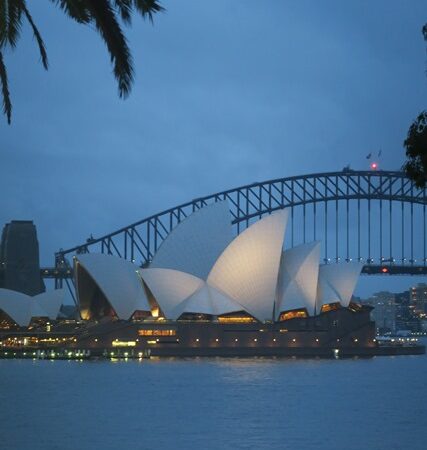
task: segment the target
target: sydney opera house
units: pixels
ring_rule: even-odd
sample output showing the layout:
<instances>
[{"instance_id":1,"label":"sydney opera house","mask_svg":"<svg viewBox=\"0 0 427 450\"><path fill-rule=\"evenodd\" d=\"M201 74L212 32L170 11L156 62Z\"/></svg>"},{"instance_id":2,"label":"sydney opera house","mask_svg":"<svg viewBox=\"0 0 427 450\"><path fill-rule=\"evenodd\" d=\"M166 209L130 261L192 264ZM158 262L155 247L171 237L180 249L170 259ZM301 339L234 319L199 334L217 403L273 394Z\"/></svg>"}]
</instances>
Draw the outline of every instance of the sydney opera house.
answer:
<instances>
[{"instance_id":1,"label":"sydney opera house","mask_svg":"<svg viewBox=\"0 0 427 450\"><path fill-rule=\"evenodd\" d=\"M320 265L320 242L311 242L288 249L283 249L288 213L286 209L264 217L254 223L236 237L232 236L231 219L226 201L201 208L176 226L163 242L151 261L142 268L116 256L101 254L79 254L74 259L74 276L80 319L72 337L73 345L92 350L146 352L152 355L327 355L340 349L356 354L363 349L375 347L375 326L370 320L370 309L352 301L352 295L362 268L360 262ZM38 317L56 318L62 299L62 293L57 291L31 297L1 288L0 293L0 310L2 321L25 327Z\"/></svg>"}]
</instances>

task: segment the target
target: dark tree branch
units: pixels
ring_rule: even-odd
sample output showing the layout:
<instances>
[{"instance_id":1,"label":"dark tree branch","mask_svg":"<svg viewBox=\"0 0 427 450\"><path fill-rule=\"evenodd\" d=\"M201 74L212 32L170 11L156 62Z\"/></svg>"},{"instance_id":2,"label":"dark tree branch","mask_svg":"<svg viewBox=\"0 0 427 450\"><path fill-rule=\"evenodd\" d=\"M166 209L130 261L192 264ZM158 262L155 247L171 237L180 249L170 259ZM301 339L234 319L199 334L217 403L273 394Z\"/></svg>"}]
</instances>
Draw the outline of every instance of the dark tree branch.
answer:
<instances>
[{"instance_id":1,"label":"dark tree branch","mask_svg":"<svg viewBox=\"0 0 427 450\"><path fill-rule=\"evenodd\" d=\"M6 67L4 63L2 52L0 50L0 80L2 92L3 102L3 111L7 118L8 124L12 123L11 122L12 107L8 85L7 72Z\"/></svg>"}]
</instances>

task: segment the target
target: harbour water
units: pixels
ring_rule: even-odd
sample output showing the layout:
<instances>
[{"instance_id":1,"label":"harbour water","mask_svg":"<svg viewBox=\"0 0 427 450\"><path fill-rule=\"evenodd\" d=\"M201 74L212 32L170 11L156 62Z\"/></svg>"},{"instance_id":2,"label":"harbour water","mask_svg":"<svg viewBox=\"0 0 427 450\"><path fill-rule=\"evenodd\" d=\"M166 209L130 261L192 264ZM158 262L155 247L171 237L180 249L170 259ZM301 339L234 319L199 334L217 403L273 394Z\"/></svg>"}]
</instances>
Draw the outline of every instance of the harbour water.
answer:
<instances>
[{"instance_id":1,"label":"harbour water","mask_svg":"<svg viewBox=\"0 0 427 450\"><path fill-rule=\"evenodd\" d=\"M0 449L5 450L65 450L214 449L344 449L351 450L410 449L419 450L427 448L427 356L423 355L336 360L320 359L240 359L236 358L158 359L135 361L86 361L0 360Z\"/></svg>"}]
</instances>

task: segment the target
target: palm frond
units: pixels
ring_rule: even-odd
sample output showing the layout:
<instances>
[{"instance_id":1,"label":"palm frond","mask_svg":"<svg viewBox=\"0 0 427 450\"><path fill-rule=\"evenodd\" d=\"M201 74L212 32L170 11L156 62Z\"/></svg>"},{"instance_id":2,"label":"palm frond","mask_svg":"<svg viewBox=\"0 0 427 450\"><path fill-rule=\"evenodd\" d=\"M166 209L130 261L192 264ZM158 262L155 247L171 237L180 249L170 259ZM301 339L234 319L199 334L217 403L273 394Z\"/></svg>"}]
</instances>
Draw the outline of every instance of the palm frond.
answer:
<instances>
[{"instance_id":1,"label":"palm frond","mask_svg":"<svg viewBox=\"0 0 427 450\"><path fill-rule=\"evenodd\" d=\"M79 0L51 0L51 2L57 5L66 14L71 18L76 21L80 23L86 24L90 22L91 18L90 14L85 4L85 1Z\"/></svg>"},{"instance_id":2,"label":"palm frond","mask_svg":"<svg viewBox=\"0 0 427 450\"><path fill-rule=\"evenodd\" d=\"M120 14L120 15L122 19L125 24L129 25L131 24L132 4L132 0L115 0L115 5Z\"/></svg>"},{"instance_id":3,"label":"palm frond","mask_svg":"<svg viewBox=\"0 0 427 450\"><path fill-rule=\"evenodd\" d=\"M0 0L0 48L4 48L6 45L10 45L10 47L15 48L20 35L21 25L22 0Z\"/></svg>"},{"instance_id":4,"label":"palm frond","mask_svg":"<svg viewBox=\"0 0 427 450\"><path fill-rule=\"evenodd\" d=\"M134 6L136 11L140 13L143 18L147 18L153 23L153 14L165 11L165 10L160 4L157 0L133 0Z\"/></svg>"},{"instance_id":5,"label":"palm frond","mask_svg":"<svg viewBox=\"0 0 427 450\"><path fill-rule=\"evenodd\" d=\"M4 63L2 52L0 50L0 81L2 93L3 101L3 111L7 118L8 124L12 123L11 122L12 107L8 85L7 72L6 67Z\"/></svg>"},{"instance_id":6,"label":"palm frond","mask_svg":"<svg viewBox=\"0 0 427 450\"><path fill-rule=\"evenodd\" d=\"M119 96L124 99L129 95L133 80L133 67L131 54L125 37L118 22L113 8L108 0L85 0L88 9L94 21L96 27L106 45L109 52L111 61L113 65L113 71L118 84Z\"/></svg>"},{"instance_id":7,"label":"palm frond","mask_svg":"<svg viewBox=\"0 0 427 450\"><path fill-rule=\"evenodd\" d=\"M48 69L48 59L46 50L45 45L41 36L32 18L32 17L27 8L24 0L22 0L22 10L32 28L34 36L37 42L42 62L43 65L46 70Z\"/></svg>"}]
</instances>

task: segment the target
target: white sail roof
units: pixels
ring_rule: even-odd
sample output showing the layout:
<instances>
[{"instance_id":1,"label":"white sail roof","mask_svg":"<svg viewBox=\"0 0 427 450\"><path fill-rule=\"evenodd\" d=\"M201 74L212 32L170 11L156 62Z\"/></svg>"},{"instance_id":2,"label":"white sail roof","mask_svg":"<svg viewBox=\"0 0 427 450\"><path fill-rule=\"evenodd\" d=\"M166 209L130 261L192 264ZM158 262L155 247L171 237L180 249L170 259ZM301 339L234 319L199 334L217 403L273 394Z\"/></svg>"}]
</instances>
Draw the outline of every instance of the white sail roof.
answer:
<instances>
[{"instance_id":1,"label":"white sail roof","mask_svg":"<svg viewBox=\"0 0 427 450\"><path fill-rule=\"evenodd\" d=\"M315 313L319 266L320 250L320 242L315 241L310 243L297 246L283 252L282 256L278 286L278 295L276 307L276 318L280 316L280 312L294 309L305 308L311 316Z\"/></svg>"},{"instance_id":2,"label":"white sail roof","mask_svg":"<svg viewBox=\"0 0 427 450\"><path fill-rule=\"evenodd\" d=\"M282 210L260 220L245 230L232 241L217 260L208 277L208 284L220 290L243 305L248 313L260 320L272 319L274 303L284 236L288 215L288 210Z\"/></svg>"},{"instance_id":3,"label":"white sail roof","mask_svg":"<svg viewBox=\"0 0 427 450\"><path fill-rule=\"evenodd\" d=\"M13 320L20 326L28 326L31 320L32 316L32 311L31 304L32 300L30 296L19 292L7 289L0 288L0 309L2 310Z\"/></svg>"},{"instance_id":4,"label":"white sail roof","mask_svg":"<svg viewBox=\"0 0 427 450\"><path fill-rule=\"evenodd\" d=\"M203 280L188 273L170 269L149 268L147 269L140 269L140 273L142 278L154 296L166 318L175 320L183 313L182 303L204 285Z\"/></svg>"},{"instance_id":5,"label":"white sail roof","mask_svg":"<svg viewBox=\"0 0 427 450\"><path fill-rule=\"evenodd\" d=\"M150 268L159 268L172 269L191 274L200 278L206 279L212 267L219 256L232 240L231 225L231 218L227 202L221 201L204 207L196 211L176 226L162 243L150 263Z\"/></svg>"},{"instance_id":6,"label":"white sail roof","mask_svg":"<svg viewBox=\"0 0 427 450\"><path fill-rule=\"evenodd\" d=\"M317 291L317 308L320 311L322 305L336 302L340 302L342 306L348 306L349 304L361 271L363 267L363 263L357 262L343 262L345 263L321 265L319 269L319 277Z\"/></svg>"},{"instance_id":7,"label":"white sail roof","mask_svg":"<svg viewBox=\"0 0 427 450\"><path fill-rule=\"evenodd\" d=\"M245 308L237 302L225 294L211 286L205 282L198 290L181 304L182 312L208 314L216 316L239 311L245 310Z\"/></svg>"},{"instance_id":8,"label":"white sail roof","mask_svg":"<svg viewBox=\"0 0 427 450\"><path fill-rule=\"evenodd\" d=\"M33 298L40 306L43 312L43 317L48 317L54 321L58 315L65 296L65 289L56 289L58 290L47 291L43 293L37 295ZM35 317L35 315L32 316Z\"/></svg>"},{"instance_id":9,"label":"white sail roof","mask_svg":"<svg viewBox=\"0 0 427 450\"><path fill-rule=\"evenodd\" d=\"M149 269L140 269L141 277L147 285L167 318L175 320L184 313L195 313L215 315L220 315L244 310L245 308L237 302L219 290L211 286L203 280L188 273L167 269Z\"/></svg>"},{"instance_id":10,"label":"white sail roof","mask_svg":"<svg viewBox=\"0 0 427 450\"><path fill-rule=\"evenodd\" d=\"M48 317L53 320L56 319L63 300L64 290L54 290L39 294L33 297L27 295L19 292L7 289L0 289L0 309L2 310L13 320L20 326L28 326L34 317Z\"/></svg>"},{"instance_id":11,"label":"white sail roof","mask_svg":"<svg viewBox=\"0 0 427 450\"><path fill-rule=\"evenodd\" d=\"M138 267L130 262L116 256L90 253L76 256L76 262L84 268L100 289L120 319L128 320L137 310L146 311L150 311L150 306L140 279L138 273ZM76 281L78 286L79 280L79 273L76 269Z\"/></svg>"}]
</instances>

